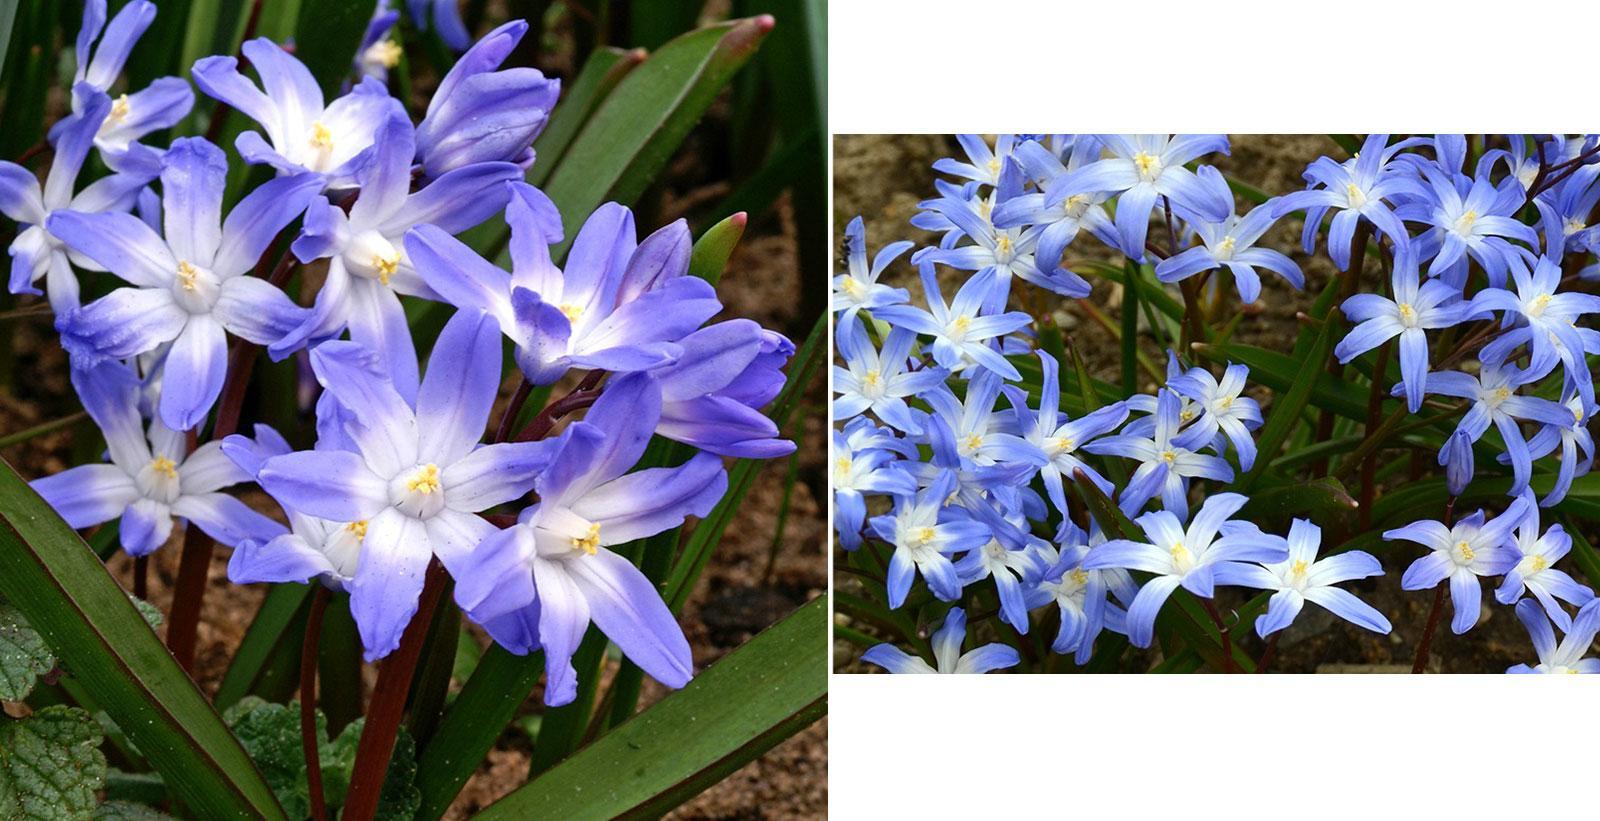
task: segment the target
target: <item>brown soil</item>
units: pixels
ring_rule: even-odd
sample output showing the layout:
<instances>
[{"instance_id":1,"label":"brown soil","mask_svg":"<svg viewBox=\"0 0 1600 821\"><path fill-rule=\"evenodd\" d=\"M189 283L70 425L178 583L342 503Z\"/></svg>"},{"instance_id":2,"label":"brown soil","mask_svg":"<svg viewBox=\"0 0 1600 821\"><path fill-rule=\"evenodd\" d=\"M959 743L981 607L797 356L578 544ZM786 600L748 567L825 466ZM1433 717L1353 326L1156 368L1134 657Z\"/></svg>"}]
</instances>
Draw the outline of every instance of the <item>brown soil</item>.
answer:
<instances>
[{"instance_id":1,"label":"brown soil","mask_svg":"<svg viewBox=\"0 0 1600 821\"><path fill-rule=\"evenodd\" d=\"M922 247L938 239L907 224L920 200L935 196L933 161L943 156L962 156L954 138L936 135L843 135L835 137L834 230L840 236L849 220L859 214L866 223L869 255L888 242L908 238ZM1378 636L1337 620L1316 606L1308 606L1295 625L1282 635L1272 669L1282 672L1312 672L1330 667L1345 672L1374 671L1387 664L1409 667L1432 600L1432 593L1399 591L1399 576L1417 553L1397 543L1383 559L1387 575L1349 587L1390 618L1396 629L1390 636ZM1304 311L1335 270L1321 248L1310 258L1300 250L1300 219L1291 216L1275 225L1262 243L1290 255L1307 274L1306 292L1297 292L1271 273L1263 273L1263 293L1255 308L1247 308L1233 339L1272 350L1289 351L1298 332L1297 312ZM1529 659L1531 649L1525 632L1510 610L1491 601L1492 587L1487 585L1480 624L1463 637L1449 634L1449 602L1433 645L1430 668L1444 672L1496 672ZM1234 135L1231 156L1210 160L1223 172L1274 196L1301 188L1303 167L1322 153L1343 158L1342 150L1324 135ZM1071 300L1056 300L1024 283L1013 290L1013 308L1051 313L1077 344L1091 371L1099 378L1117 381L1120 362L1116 338ZM1114 322L1121 295L1117 285L1088 276L1095 289L1089 298ZM835 669L841 672L879 671L858 661L860 648L841 639L834 644ZM885 275L885 281L910 289L915 303L924 303L908 254ZM1068 249L1068 258L1119 259L1087 236ZM1146 670L1161 660L1158 652L1125 655L1123 671ZM1159 365L1166 358L1141 319L1141 350ZM1219 603L1224 609L1241 606L1249 598L1236 590L1219 591ZM834 579L839 590L863 592L860 578L839 572ZM939 276L947 294L968 274L942 270ZM993 624L983 624L968 641L992 639ZM1250 391L1269 410L1271 392L1258 386ZM877 636L872 627L838 616L843 623ZM1263 648L1252 633L1245 647L1258 656ZM1153 391L1157 385L1141 371L1141 391ZM1251 205L1239 198L1241 210Z\"/></svg>"}]
</instances>

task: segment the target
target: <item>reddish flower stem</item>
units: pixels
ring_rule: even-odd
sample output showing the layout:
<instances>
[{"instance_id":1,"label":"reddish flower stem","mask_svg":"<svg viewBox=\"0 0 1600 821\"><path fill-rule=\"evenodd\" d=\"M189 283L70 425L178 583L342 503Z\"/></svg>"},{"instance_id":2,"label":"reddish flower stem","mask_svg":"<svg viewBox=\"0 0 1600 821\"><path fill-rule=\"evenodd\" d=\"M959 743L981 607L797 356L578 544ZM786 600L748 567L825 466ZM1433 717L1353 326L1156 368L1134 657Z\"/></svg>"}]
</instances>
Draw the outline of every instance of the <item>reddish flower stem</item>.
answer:
<instances>
[{"instance_id":1,"label":"reddish flower stem","mask_svg":"<svg viewBox=\"0 0 1600 821\"><path fill-rule=\"evenodd\" d=\"M312 821L327 821L327 812L319 756L320 740L316 720L316 681L319 643L324 614L331 592L325 587L318 585L314 594L306 626L300 662L300 711L302 744L305 758Z\"/></svg>"},{"instance_id":2,"label":"reddish flower stem","mask_svg":"<svg viewBox=\"0 0 1600 821\"><path fill-rule=\"evenodd\" d=\"M1212 620L1219 632L1223 657L1223 672L1228 673L1238 672L1233 657L1230 632L1224 623L1212 600L1201 597L1200 601L1205 610Z\"/></svg>"},{"instance_id":3,"label":"reddish flower stem","mask_svg":"<svg viewBox=\"0 0 1600 821\"><path fill-rule=\"evenodd\" d=\"M352 776L341 818L347 821L370 821L375 817L381 791L407 698L433 613L440 599L446 580L444 568L436 558L429 565L417 612L407 627L397 650L381 662L375 687L359 742Z\"/></svg>"},{"instance_id":4,"label":"reddish flower stem","mask_svg":"<svg viewBox=\"0 0 1600 821\"><path fill-rule=\"evenodd\" d=\"M516 391L511 398L501 418L492 442L497 443L504 442L510 434L510 429L521 409L532 392L533 384L523 377Z\"/></svg>"},{"instance_id":5,"label":"reddish flower stem","mask_svg":"<svg viewBox=\"0 0 1600 821\"><path fill-rule=\"evenodd\" d=\"M1423 635L1418 645L1412 668L1412 674L1423 674L1428 663L1432 642L1440 620L1447 581L1441 581L1435 588L1435 593ZM1453 526L1453 510L1456 499L1452 496L1445 507L1444 523L1447 528Z\"/></svg>"}]
</instances>

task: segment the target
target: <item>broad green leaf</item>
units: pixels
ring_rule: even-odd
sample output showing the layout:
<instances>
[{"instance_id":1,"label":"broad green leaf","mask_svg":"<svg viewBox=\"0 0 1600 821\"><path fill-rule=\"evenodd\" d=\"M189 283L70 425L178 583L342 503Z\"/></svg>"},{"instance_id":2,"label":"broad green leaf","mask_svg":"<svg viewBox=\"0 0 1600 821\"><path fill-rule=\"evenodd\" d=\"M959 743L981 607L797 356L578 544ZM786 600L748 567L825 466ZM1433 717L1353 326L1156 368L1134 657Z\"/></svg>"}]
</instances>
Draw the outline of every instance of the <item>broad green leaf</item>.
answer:
<instances>
[{"instance_id":1,"label":"broad green leaf","mask_svg":"<svg viewBox=\"0 0 1600 821\"><path fill-rule=\"evenodd\" d=\"M331 100L337 95L345 79L352 73L355 58L373 11L364 3L334 3L312 2L301 5L295 32L295 57L305 64L320 85L326 98Z\"/></svg>"},{"instance_id":2,"label":"broad green leaf","mask_svg":"<svg viewBox=\"0 0 1600 821\"><path fill-rule=\"evenodd\" d=\"M813 600L698 675L690 684L571 756L539 778L508 795L479 815L483 819L653 817L677 806L821 717L826 711L827 676L826 659L827 601L823 597Z\"/></svg>"},{"instance_id":3,"label":"broad green leaf","mask_svg":"<svg viewBox=\"0 0 1600 821\"><path fill-rule=\"evenodd\" d=\"M87 544L4 461L0 459L0 592L36 627L66 669L96 697L102 707L167 780L175 795L197 814L209 816L253 815L279 819L283 815L265 781L198 688L179 666Z\"/></svg>"},{"instance_id":4,"label":"broad green leaf","mask_svg":"<svg viewBox=\"0 0 1600 821\"><path fill-rule=\"evenodd\" d=\"M106 761L98 746L102 738L100 727L90 715L82 710L59 705L45 708L22 720L0 719L0 817L44 820L81 818L91 813L96 804L96 792L102 785L106 772Z\"/></svg>"},{"instance_id":5,"label":"broad green leaf","mask_svg":"<svg viewBox=\"0 0 1600 821\"><path fill-rule=\"evenodd\" d=\"M0 701L21 701L31 692L38 677L47 673L55 666L55 658L43 639L28 623L19 610L8 604L0 603Z\"/></svg>"},{"instance_id":6,"label":"broad green leaf","mask_svg":"<svg viewBox=\"0 0 1600 821\"><path fill-rule=\"evenodd\" d=\"M557 205L567 228L565 240L551 253L559 260L585 218L606 200L632 204L665 165L720 90L751 55L770 29L770 19L757 18L732 21L692 32L672 40L626 75L588 120L544 187L545 192Z\"/></svg>"}]
</instances>

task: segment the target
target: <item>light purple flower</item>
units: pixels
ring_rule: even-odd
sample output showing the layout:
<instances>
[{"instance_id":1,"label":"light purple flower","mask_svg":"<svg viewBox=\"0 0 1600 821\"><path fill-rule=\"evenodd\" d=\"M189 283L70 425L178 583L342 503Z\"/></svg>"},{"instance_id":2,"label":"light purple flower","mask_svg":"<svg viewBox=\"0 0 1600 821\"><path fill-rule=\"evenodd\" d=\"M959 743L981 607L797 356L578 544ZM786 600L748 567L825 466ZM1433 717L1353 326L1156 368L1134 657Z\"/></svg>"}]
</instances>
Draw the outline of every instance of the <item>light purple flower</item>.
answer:
<instances>
[{"instance_id":1,"label":"light purple flower","mask_svg":"<svg viewBox=\"0 0 1600 821\"><path fill-rule=\"evenodd\" d=\"M907 302L910 294L905 290L878 283L879 276L897 258L912 248L914 244L908 241L893 242L881 248L869 266L867 256L865 231L862 217L856 216L848 225L845 232L847 273L833 277L833 290L830 307L831 311L852 313L864 308L869 310L888 305Z\"/></svg>"},{"instance_id":2,"label":"light purple flower","mask_svg":"<svg viewBox=\"0 0 1600 821\"><path fill-rule=\"evenodd\" d=\"M1523 600L1516 606L1516 613L1529 633L1539 661L1537 665L1531 667L1525 664L1513 665L1506 673L1519 674L1547 673L1588 674L1600 673L1600 659L1584 657L1593 644L1596 633L1600 631L1600 602L1592 601L1580 610L1570 629L1558 644L1550 623L1537 604L1530 600Z\"/></svg>"},{"instance_id":3,"label":"light purple flower","mask_svg":"<svg viewBox=\"0 0 1600 821\"><path fill-rule=\"evenodd\" d=\"M0 161L0 212L19 223L19 233L9 248L12 263L8 287L12 294L40 294L34 283L45 277L51 307L58 315L79 307L79 285L72 266L97 271L106 270L85 255L67 247L46 224L52 214L66 209L86 213L128 210L153 174L138 173L114 174L96 181L74 195L75 183L97 133L112 108L111 100L95 89L84 86L85 108L58 136L50 169L42 188L32 172L16 163Z\"/></svg>"},{"instance_id":4,"label":"light purple flower","mask_svg":"<svg viewBox=\"0 0 1600 821\"><path fill-rule=\"evenodd\" d=\"M1353 550L1318 559L1317 555L1321 544L1321 529L1309 521L1299 518L1292 520L1287 540L1288 554L1286 560L1261 567L1247 566L1241 572L1254 578L1248 586L1260 589L1275 591L1264 614L1255 621L1256 633L1263 638L1289 626L1308 600L1317 604L1340 618L1372 631L1387 634L1393 628L1387 618L1349 592L1333 586L1342 582L1382 575L1382 566L1372 554Z\"/></svg>"},{"instance_id":5,"label":"light purple flower","mask_svg":"<svg viewBox=\"0 0 1600 821\"><path fill-rule=\"evenodd\" d=\"M459 6L459 0L407 0L407 9L413 23L419 31L427 31L431 22L436 28L440 37L449 47L458 52L467 49L471 36L462 18Z\"/></svg>"},{"instance_id":6,"label":"light purple flower","mask_svg":"<svg viewBox=\"0 0 1600 821\"><path fill-rule=\"evenodd\" d=\"M649 370L674 363L683 354L678 342L722 309L712 285L696 277L686 276L690 244L687 225L680 219L636 244L633 214L624 206L608 202L593 213L578 234L562 269L552 263L548 245L560 240L561 225L553 203L538 190L523 183L507 183L513 194L505 215L511 230L512 271L509 275L436 226L422 225L406 234L405 248L422 279L448 302L492 314L516 347L515 358L524 376L535 385L551 385L573 369L623 373Z\"/></svg>"},{"instance_id":7,"label":"light purple flower","mask_svg":"<svg viewBox=\"0 0 1600 821\"><path fill-rule=\"evenodd\" d=\"M1159 494L1166 509L1184 518L1188 516L1187 479L1197 477L1231 482L1235 473L1221 457L1196 453L1178 442L1181 421L1179 415L1180 404L1178 394L1164 387L1158 394L1152 429L1148 436L1124 434L1100 438L1083 446L1090 453L1121 456L1141 462L1118 497L1119 507L1130 516L1140 511L1150 499Z\"/></svg>"},{"instance_id":8,"label":"light purple flower","mask_svg":"<svg viewBox=\"0 0 1600 821\"><path fill-rule=\"evenodd\" d=\"M458 59L436 89L417 132L417 160L427 177L436 177L452 169L483 161L510 161L525 167L533 162L532 143L544 127L560 93L560 81L546 78L537 70L526 66L497 70L529 29L526 21L513 19L487 34Z\"/></svg>"},{"instance_id":9,"label":"light purple flower","mask_svg":"<svg viewBox=\"0 0 1600 821\"><path fill-rule=\"evenodd\" d=\"M1082 565L1086 569L1122 568L1156 574L1140 588L1127 613L1128 638L1135 646L1148 647L1153 637L1154 623L1163 604L1179 585L1202 598L1213 598L1215 585L1253 586L1260 580L1247 563L1274 563L1286 560L1287 548L1283 538L1265 534L1249 522L1229 520L1248 500L1240 494L1222 493L1208 497L1186 529L1179 518L1168 510L1146 513L1135 520L1150 541L1145 543L1119 539L1109 541L1089 552Z\"/></svg>"},{"instance_id":10,"label":"light purple flower","mask_svg":"<svg viewBox=\"0 0 1600 821\"><path fill-rule=\"evenodd\" d=\"M1015 648L997 642L984 645L964 654L960 651L967 632L965 611L959 607L953 607L947 612L944 624L930 637L937 668L889 643L876 645L862 654L861 660L878 666L893 674L980 674L1016 666L1021 660Z\"/></svg>"},{"instance_id":11,"label":"light purple flower","mask_svg":"<svg viewBox=\"0 0 1600 821\"><path fill-rule=\"evenodd\" d=\"M378 131L395 112L405 115L400 101L390 96L383 82L368 77L351 92L326 105L320 86L306 66L268 38L257 38L243 44L241 50L262 81L260 88L240 74L235 56L210 56L197 61L191 71L194 81L204 93L232 107L258 123L267 135L248 130L238 136L234 146L248 164L269 164L281 174L296 174L308 171L324 175L329 189L346 189L356 184L355 175L369 160Z\"/></svg>"},{"instance_id":12,"label":"light purple flower","mask_svg":"<svg viewBox=\"0 0 1600 821\"><path fill-rule=\"evenodd\" d=\"M318 175L283 177L267 182L244 197L223 220L221 212L227 165L222 151L201 137L176 140L163 161L165 238L131 214L60 211L50 216L46 226L69 247L101 264L131 284L57 319L63 343L79 362L92 363L101 358L128 359L170 341L159 407L165 425L185 431L201 422L220 394L226 369L228 331L257 344L272 345L300 323L307 312L266 280L247 275L280 230L299 216L323 182Z\"/></svg>"},{"instance_id":13,"label":"light purple flower","mask_svg":"<svg viewBox=\"0 0 1600 821\"><path fill-rule=\"evenodd\" d=\"M1571 618L1555 600L1559 599L1580 607L1595 599L1593 591L1577 582L1568 574L1552 566L1571 551L1572 540L1560 524L1553 524L1541 535L1539 508L1530 503L1516 526L1511 544L1520 556L1516 565L1507 572L1502 584L1496 591L1496 601L1508 605L1521 599L1526 590L1545 608L1551 619L1564 630L1571 630ZM1531 490L1523 493L1531 497Z\"/></svg>"},{"instance_id":14,"label":"light purple flower","mask_svg":"<svg viewBox=\"0 0 1600 821\"><path fill-rule=\"evenodd\" d=\"M780 438L776 424L759 410L780 392L785 379L781 369L792 355L795 347L785 336L764 329L751 320L737 319L705 326L678 341L683 353L677 362L650 372L663 393L661 417L656 429L658 435L720 455L741 458L775 458L793 453L796 444Z\"/></svg>"},{"instance_id":15,"label":"light purple flower","mask_svg":"<svg viewBox=\"0 0 1600 821\"><path fill-rule=\"evenodd\" d=\"M1412 541L1431 551L1412 563L1403 574L1401 588L1410 591L1431 589L1448 579L1453 607L1452 631L1458 635L1469 631L1478 620L1482 596L1479 577L1499 575L1511 570L1519 561L1520 555L1509 543L1511 530L1530 507L1527 497L1519 497L1505 513L1489 521L1481 509L1448 528L1438 521L1422 520L1383 533L1383 539Z\"/></svg>"},{"instance_id":16,"label":"light purple flower","mask_svg":"<svg viewBox=\"0 0 1600 821\"><path fill-rule=\"evenodd\" d=\"M962 516L958 508L945 503L956 490L957 477L954 471L941 471L931 484L914 496L898 496L892 513L872 518L869 523L874 534L894 547L889 564L887 584L888 604L892 610L903 604L917 573L921 573L934 595L943 601L954 601L960 594L962 586L950 555L981 547L991 539L993 530L985 524Z\"/></svg>"},{"instance_id":17,"label":"light purple flower","mask_svg":"<svg viewBox=\"0 0 1600 821\"><path fill-rule=\"evenodd\" d=\"M256 479L288 510L337 523L364 523L356 572L349 584L351 606L369 661L391 653L416 610L429 560L436 556L457 581L459 598L468 575L477 571L475 552L495 528L476 513L525 495L551 458L550 442L503 443L478 446L500 383L500 336L493 318L468 309L449 320L435 345L413 409L389 381L374 374L376 356L353 342L326 342L311 351L312 365L324 387L347 412L342 431L353 450L331 448L277 455L264 461Z\"/></svg>"},{"instance_id":18,"label":"light purple flower","mask_svg":"<svg viewBox=\"0 0 1600 821\"><path fill-rule=\"evenodd\" d=\"M427 224L456 235L501 212L510 194L505 183L521 177L520 169L509 163L480 163L453 170L413 194L411 190L411 164L415 143L413 128L403 114L395 114L380 128L371 163L355 176L361 190L348 212L321 196L310 203L303 230L291 248L301 262L330 257L327 276L307 321L277 344L273 352L280 355L309 342L339 335L347 326L352 340L378 353L402 396L414 400L418 377L411 333L398 294L440 300L418 273L404 251L403 236L416 225Z\"/></svg>"},{"instance_id":19,"label":"light purple flower","mask_svg":"<svg viewBox=\"0 0 1600 821\"><path fill-rule=\"evenodd\" d=\"M577 681L571 658L592 620L641 669L668 687L680 688L694 675L689 643L657 588L636 566L610 548L675 528L688 516L706 516L724 495L728 480L720 458L702 452L678 467L649 468L629 473L645 450L661 406L660 392L647 374L613 377L587 416L564 431L549 468L535 482L539 503L522 512L517 525L490 536L466 573L457 573L459 603L504 648L521 655L542 646L547 674L545 703L556 707L575 698Z\"/></svg>"},{"instance_id":20,"label":"light purple flower","mask_svg":"<svg viewBox=\"0 0 1600 821\"><path fill-rule=\"evenodd\" d=\"M104 434L111 462L82 465L32 482L31 486L74 528L82 528L119 518L121 547L131 556L144 556L164 544L172 532L174 516L186 519L219 542L230 547L248 539L269 540L283 532L282 526L219 490L251 478L222 452L220 443L210 442L187 454L185 433L169 428L158 419L150 422L147 432L138 411L139 381L127 367L110 362L88 369L73 369L72 381L88 413Z\"/></svg>"},{"instance_id":21,"label":"light purple flower","mask_svg":"<svg viewBox=\"0 0 1600 821\"><path fill-rule=\"evenodd\" d=\"M1481 313L1461 298L1461 292L1438 278L1420 282L1415 259L1410 253L1402 252L1396 257L1391 275L1392 299L1373 293L1354 294L1340 306L1347 319L1359 323L1347 333L1333 351L1341 363L1346 363L1398 335L1402 382L1410 413L1420 410L1428 376L1429 358L1426 330L1442 329L1476 317Z\"/></svg>"}]
</instances>

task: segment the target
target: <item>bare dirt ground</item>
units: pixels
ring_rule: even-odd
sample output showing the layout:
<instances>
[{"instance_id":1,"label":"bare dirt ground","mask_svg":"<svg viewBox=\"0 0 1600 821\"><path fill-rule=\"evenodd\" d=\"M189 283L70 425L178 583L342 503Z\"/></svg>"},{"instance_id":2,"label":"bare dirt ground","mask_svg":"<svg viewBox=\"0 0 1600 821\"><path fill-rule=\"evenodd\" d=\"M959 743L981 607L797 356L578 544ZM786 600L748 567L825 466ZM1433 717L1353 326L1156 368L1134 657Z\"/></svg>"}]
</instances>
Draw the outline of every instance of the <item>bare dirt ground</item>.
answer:
<instances>
[{"instance_id":1,"label":"bare dirt ground","mask_svg":"<svg viewBox=\"0 0 1600 821\"><path fill-rule=\"evenodd\" d=\"M888 242L909 238L920 247L936 243L937 236L908 225L919 201L935 196L933 162L940 157L962 157L955 139L940 135L842 135L835 138L833 224L838 237L851 218L862 215L867 231L869 255ZM1399 546L1383 558L1387 575L1349 586L1390 618L1396 628L1390 636L1378 636L1339 621L1311 606L1281 638L1272 669L1282 672L1313 672L1320 669L1347 672L1393 671L1398 664L1408 669L1432 599L1431 592L1401 592L1398 578L1415 554ZM1312 257L1300 251L1300 219L1291 216L1274 226L1262 243L1292 256L1306 274L1306 291L1298 293L1275 275L1265 274L1258 307L1246 310L1233 339L1287 353L1299 331L1295 313L1305 310L1335 270L1320 247ZM1343 159L1344 152L1326 135L1233 135L1231 156L1208 159L1220 170L1273 196L1303 188L1301 174L1305 166L1323 153ZM1430 667L1443 672L1497 672L1529 658L1528 636L1510 609L1486 601L1480 625L1463 637L1453 636L1445 626L1435 636ZM1090 320L1080 306L1023 285L1013 291L1013 308L1052 312L1097 377L1115 382L1119 374L1118 344L1110 331ZM835 669L844 672L878 672L878 668L858 662L859 648L842 640L834 642ZM887 282L909 289L918 305L925 303L908 254L884 277ZM1114 318L1121 297L1117 285L1089 277L1095 289L1088 299ZM1074 257L1112 259L1114 254L1086 235L1067 249L1069 263ZM1125 655L1124 671L1144 671L1160 660L1157 653ZM1242 605L1248 597L1232 590L1218 592L1223 611ZM1140 348L1158 363L1166 357L1144 328ZM839 590L861 590L859 578L841 573L834 578ZM939 276L947 292L967 274L945 270ZM1272 392L1257 386L1251 392L1268 409ZM1251 635L1245 648L1258 656L1263 648ZM1142 391L1153 391L1157 385L1141 371ZM992 627L983 624L975 641ZM851 625L873 634L870 625Z\"/></svg>"}]
</instances>

